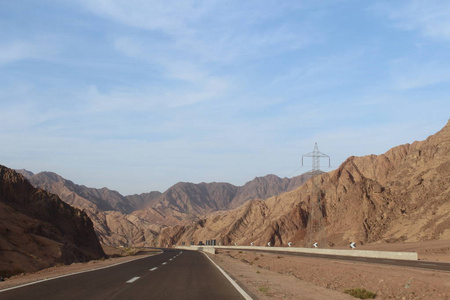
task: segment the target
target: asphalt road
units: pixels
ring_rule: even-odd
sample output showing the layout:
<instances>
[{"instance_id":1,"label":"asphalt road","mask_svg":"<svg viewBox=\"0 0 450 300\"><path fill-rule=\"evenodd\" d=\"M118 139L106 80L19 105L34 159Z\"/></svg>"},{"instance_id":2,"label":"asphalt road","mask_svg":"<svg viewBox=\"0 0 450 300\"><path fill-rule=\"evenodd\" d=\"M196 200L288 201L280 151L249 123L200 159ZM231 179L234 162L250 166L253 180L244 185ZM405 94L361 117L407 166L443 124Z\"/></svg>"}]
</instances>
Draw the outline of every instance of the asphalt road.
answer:
<instances>
[{"instance_id":1,"label":"asphalt road","mask_svg":"<svg viewBox=\"0 0 450 300\"><path fill-rule=\"evenodd\" d=\"M237 247L234 249L231 247L229 248L222 248L222 250L238 250L244 251L263 252L275 254L291 255L296 256L310 257L314 258L333 259L349 261L388 265L394 265L398 266L416 268L432 270L445 271L450 272L450 263L442 262L426 261L402 260L378 258L359 257L349 256L327 255L321 254L281 251L261 250L256 250L240 249Z\"/></svg>"},{"instance_id":2,"label":"asphalt road","mask_svg":"<svg viewBox=\"0 0 450 300\"><path fill-rule=\"evenodd\" d=\"M0 300L13 299L109 299L193 299L197 300L204 299L218 299L231 300L244 298L209 260L205 255L199 252L180 250L166 250L161 254L148 257L108 268L73 275L1 292L0 293Z\"/></svg>"}]
</instances>

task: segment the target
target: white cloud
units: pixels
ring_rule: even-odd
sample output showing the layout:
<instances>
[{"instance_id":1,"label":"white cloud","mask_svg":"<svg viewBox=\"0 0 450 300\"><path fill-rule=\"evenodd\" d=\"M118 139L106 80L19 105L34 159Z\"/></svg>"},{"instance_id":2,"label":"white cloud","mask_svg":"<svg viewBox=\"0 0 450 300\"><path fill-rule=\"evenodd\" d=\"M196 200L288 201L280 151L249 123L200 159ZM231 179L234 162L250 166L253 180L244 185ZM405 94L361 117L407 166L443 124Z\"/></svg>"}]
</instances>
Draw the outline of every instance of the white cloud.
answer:
<instances>
[{"instance_id":1,"label":"white cloud","mask_svg":"<svg viewBox=\"0 0 450 300\"><path fill-rule=\"evenodd\" d=\"M145 38L141 35L133 39L129 38L121 38L116 40L115 47L128 55L142 56L142 54L153 55L157 57L165 56L182 58L202 62L229 63L238 60L256 59L287 51L299 49L323 40L323 36L316 29L305 20L286 20L280 17L284 11L299 9L297 4L281 5L275 1L251 1L247 2L237 1L203 1L185 0L171 1L170 5L164 1L150 1L90 0L85 2L86 7L93 13L124 25L149 31ZM149 35L154 35L155 40L148 40Z\"/></svg>"},{"instance_id":2,"label":"white cloud","mask_svg":"<svg viewBox=\"0 0 450 300\"><path fill-rule=\"evenodd\" d=\"M3 65L27 59L40 57L41 53L40 49L31 43L20 41L16 41L14 42L0 45L0 66Z\"/></svg>"},{"instance_id":3,"label":"white cloud","mask_svg":"<svg viewBox=\"0 0 450 300\"><path fill-rule=\"evenodd\" d=\"M119 22L126 25L151 30L159 30L169 34L188 34L188 24L199 18L208 8L215 1L205 1L201 2L192 0L177 0L169 2L160 0L154 1L130 0L123 1L119 0L86 0L84 3L88 9L95 13Z\"/></svg>"},{"instance_id":4,"label":"white cloud","mask_svg":"<svg viewBox=\"0 0 450 300\"><path fill-rule=\"evenodd\" d=\"M396 26L404 30L417 30L426 36L443 39L450 39L450 2L446 0L403 0L401 1L391 1L375 4L374 9L387 15L390 19L394 21Z\"/></svg>"}]
</instances>

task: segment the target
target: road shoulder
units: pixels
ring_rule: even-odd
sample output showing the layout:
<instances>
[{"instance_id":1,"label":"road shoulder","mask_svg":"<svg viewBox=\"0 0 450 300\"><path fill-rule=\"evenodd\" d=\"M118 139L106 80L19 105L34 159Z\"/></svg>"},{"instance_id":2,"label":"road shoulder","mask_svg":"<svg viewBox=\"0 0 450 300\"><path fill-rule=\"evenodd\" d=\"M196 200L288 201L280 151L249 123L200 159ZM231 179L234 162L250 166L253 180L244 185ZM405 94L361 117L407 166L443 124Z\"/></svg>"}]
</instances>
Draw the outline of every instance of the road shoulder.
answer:
<instances>
[{"instance_id":1,"label":"road shoulder","mask_svg":"<svg viewBox=\"0 0 450 300\"><path fill-rule=\"evenodd\" d=\"M385 265L378 265L361 262L349 262L330 259L310 258L286 255L240 251L219 250L218 254L209 256L228 273L238 280L240 284L253 293L260 299L355 299L343 293L346 289L363 288L377 294L377 299L450 299L450 272L425 270Z\"/></svg>"}]
</instances>

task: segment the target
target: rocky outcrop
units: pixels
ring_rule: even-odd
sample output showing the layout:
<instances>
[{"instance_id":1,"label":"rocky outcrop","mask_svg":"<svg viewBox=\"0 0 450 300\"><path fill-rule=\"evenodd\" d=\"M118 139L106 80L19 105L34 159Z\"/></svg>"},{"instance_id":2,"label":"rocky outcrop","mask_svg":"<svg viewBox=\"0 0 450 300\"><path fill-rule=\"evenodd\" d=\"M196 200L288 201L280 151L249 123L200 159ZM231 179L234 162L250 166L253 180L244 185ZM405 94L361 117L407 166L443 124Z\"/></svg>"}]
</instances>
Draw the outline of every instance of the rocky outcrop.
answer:
<instances>
[{"instance_id":1,"label":"rocky outcrop","mask_svg":"<svg viewBox=\"0 0 450 300\"><path fill-rule=\"evenodd\" d=\"M59 263L70 263L102 258L104 254L93 228L93 224L86 214L78 209L74 208L60 200L59 197L41 189L34 188L23 176L8 168L0 165L0 269L4 276L23 271L33 271Z\"/></svg>"},{"instance_id":2,"label":"rocky outcrop","mask_svg":"<svg viewBox=\"0 0 450 300\"><path fill-rule=\"evenodd\" d=\"M398 146L381 155L348 158L337 170L319 175L297 189L265 200L256 200L248 202L234 210L223 212L201 220L191 225L174 227L163 230L160 239L161 243L186 243L214 239L226 244L248 244L252 242L263 246L270 241L275 245L285 245L289 240L297 245L305 245L305 238L311 206L317 198L317 194L313 194L313 184L318 187L322 201L322 214L329 245L346 245L351 241L362 243L404 241L414 241L434 239L450 239L450 121L442 130L424 141Z\"/></svg>"}]
</instances>

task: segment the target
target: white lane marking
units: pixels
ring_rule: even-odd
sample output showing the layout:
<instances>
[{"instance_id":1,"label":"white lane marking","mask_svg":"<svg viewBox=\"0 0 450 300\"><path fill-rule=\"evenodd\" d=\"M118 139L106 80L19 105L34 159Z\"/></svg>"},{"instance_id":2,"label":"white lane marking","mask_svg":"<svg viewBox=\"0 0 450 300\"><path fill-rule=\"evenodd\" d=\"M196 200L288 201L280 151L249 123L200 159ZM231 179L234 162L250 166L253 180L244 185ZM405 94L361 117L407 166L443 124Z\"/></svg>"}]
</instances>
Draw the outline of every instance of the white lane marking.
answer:
<instances>
[{"instance_id":1,"label":"white lane marking","mask_svg":"<svg viewBox=\"0 0 450 300\"><path fill-rule=\"evenodd\" d=\"M40 280L12 287L0 290L0 293L3 292L31 285L37 284L43 282L61 278L79 274L91 272L116 266L134 261L147 258L151 256L144 256L146 257L138 258L133 260L122 262L121 262L107 266L97 268L93 269L76 272L53 277ZM159 252L161 253L155 254L155 255L159 255L163 253L163 251ZM150 255L153 256L155 256L154 255Z\"/></svg>"},{"instance_id":2,"label":"white lane marking","mask_svg":"<svg viewBox=\"0 0 450 300\"><path fill-rule=\"evenodd\" d=\"M150 269L150 271L153 271L159 268L157 267L153 267L155 268Z\"/></svg>"},{"instance_id":3,"label":"white lane marking","mask_svg":"<svg viewBox=\"0 0 450 300\"><path fill-rule=\"evenodd\" d=\"M206 253L202 252L221 272L230 282L238 291L244 298L246 300L253 300L235 281L221 268L209 257Z\"/></svg>"},{"instance_id":4,"label":"white lane marking","mask_svg":"<svg viewBox=\"0 0 450 300\"><path fill-rule=\"evenodd\" d=\"M132 283L139 279L141 277L133 277L133 278L125 282L128 283Z\"/></svg>"},{"instance_id":5,"label":"white lane marking","mask_svg":"<svg viewBox=\"0 0 450 300\"><path fill-rule=\"evenodd\" d=\"M164 262L163 264L162 262L162 265L166 265L167 263L168 262Z\"/></svg>"},{"instance_id":6,"label":"white lane marking","mask_svg":"<svg viewBox=\"0 0 450 300\"><path fill-rule=\"evenodd\" d=\"M172 261L172 257L171 259L168 260L171 261Z\"/></svg>"},{"instance_id":7,"label":"white lane marking","mask_svg":"<svg viewBox=\"0 0 450 300\"><path fill-rule=\"evenodd\" d=\"M418 263L418 265L431 266L438 266L436 264L426 263Z\"/></svg>"}]
</instances>

